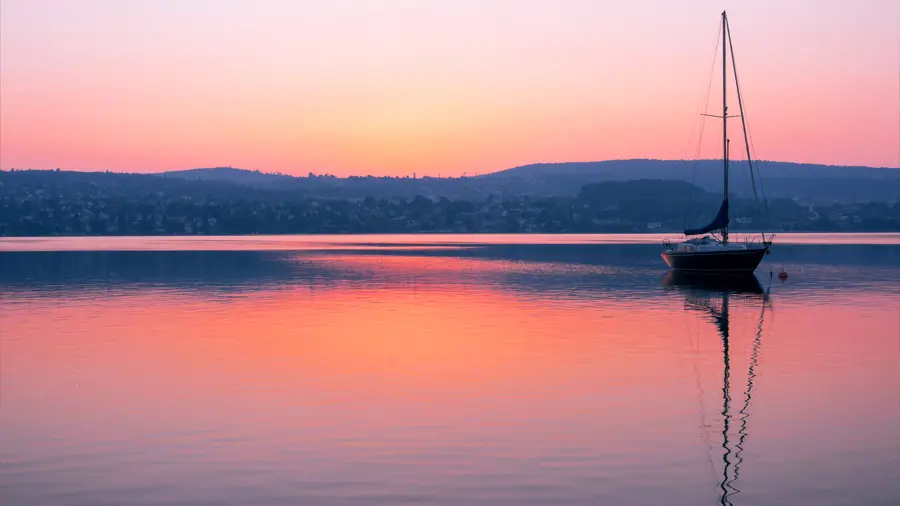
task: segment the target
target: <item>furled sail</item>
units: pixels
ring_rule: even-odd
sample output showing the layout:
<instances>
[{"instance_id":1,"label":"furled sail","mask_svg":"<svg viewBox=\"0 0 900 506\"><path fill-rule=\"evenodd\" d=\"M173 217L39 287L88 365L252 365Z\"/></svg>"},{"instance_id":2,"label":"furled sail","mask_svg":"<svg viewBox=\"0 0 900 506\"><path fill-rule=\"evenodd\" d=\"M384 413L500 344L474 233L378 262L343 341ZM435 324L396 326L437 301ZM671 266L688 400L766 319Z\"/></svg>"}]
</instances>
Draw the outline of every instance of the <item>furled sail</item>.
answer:
<instances>
[{"instance_id":1,"label":"furled sail","mask_svg":"<svg viewBox=\"0 0 900 506\"><path fill-rule=\"evenodd\" d=\"M729 224L728 201L727 199L722 201L722 204L716 216L709 224L704 227L692 229L687 229L683 232L686 236L706 234L711 231L720 230L726 228Z\"/></svg>"}]
</instances>

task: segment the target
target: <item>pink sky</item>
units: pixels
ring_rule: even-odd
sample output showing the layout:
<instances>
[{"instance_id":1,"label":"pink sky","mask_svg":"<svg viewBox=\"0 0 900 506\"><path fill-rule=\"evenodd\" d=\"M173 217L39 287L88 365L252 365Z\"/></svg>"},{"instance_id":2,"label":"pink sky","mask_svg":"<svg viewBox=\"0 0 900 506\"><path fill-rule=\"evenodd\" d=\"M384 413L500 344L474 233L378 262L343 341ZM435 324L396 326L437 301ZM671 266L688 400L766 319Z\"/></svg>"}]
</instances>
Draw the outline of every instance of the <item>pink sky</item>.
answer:
<instances>
[{"instance_id":1,"label":"pink sky","mask_svg":"<svg viewBox=\"0 0 900 506\"><path fill-rule=\"evenodd\" d=\"M0 167L136 171L142 172L224 165L268 171L390 175L483 173L529 163L635 158L692 158L696 153L696 112L709 75L720 11L728 10L756 156L769 160L881 166L900 166L900 1L758 0L633 0L625 3L578 0L421 2L416 0L369 1L233 0L1 0L0 11ZM720 123L708 121L701 156L719 157ZM720 76L716 74L710 104L712 114L721 108ZM738 121L732 122L733 139L740 142Z\"/></svg>"}]
</instances>

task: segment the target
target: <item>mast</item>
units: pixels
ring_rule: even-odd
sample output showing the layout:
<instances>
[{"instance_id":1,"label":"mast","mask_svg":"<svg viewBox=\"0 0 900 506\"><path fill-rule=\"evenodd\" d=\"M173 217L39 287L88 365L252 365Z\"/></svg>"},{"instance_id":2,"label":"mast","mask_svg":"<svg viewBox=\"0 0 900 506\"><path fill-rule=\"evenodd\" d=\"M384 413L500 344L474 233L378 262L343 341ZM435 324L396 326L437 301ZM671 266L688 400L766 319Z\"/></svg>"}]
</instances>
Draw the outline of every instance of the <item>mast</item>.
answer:
<instances>
[{"instance_id":1,"label":"mast","mask_svg":"<svg viewBox=\"0 0 900 506\"><path fill-rule=\"evenodd\" d=\"M723 69L723 112L722 116L723 120L723 144L724 178L724 206L727 210L728 202L728 182L729 177L728 162L727 118L727 44L725 43L727 35L727 21L726 12L722 11L722 38L723 42L722 47ZM722 231L723 243L727 245L728 237L728 228L726 224Z\"/></svg>"}]
</instances>

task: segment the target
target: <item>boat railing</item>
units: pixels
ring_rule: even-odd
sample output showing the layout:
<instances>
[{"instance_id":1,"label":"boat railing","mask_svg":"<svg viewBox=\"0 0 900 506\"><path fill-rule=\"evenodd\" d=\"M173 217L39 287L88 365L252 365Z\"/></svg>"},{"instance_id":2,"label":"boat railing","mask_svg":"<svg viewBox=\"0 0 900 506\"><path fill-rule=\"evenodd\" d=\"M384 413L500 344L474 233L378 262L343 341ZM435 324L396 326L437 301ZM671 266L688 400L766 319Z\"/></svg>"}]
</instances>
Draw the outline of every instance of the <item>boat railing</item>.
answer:
<instances>
[{"instance_id":1,"label":"boat railing","mask_svg":"<svg viewBox=\"0 0 900 506\"><path fill-rule=\"evenodd\" d=\"M743 242L748 245L763 244L769 244L772 242L772 238L774 238L774 234L769 235L768 237L762 234L756 235L749 235L745 238Z\"/></svg>"}]
</instances>

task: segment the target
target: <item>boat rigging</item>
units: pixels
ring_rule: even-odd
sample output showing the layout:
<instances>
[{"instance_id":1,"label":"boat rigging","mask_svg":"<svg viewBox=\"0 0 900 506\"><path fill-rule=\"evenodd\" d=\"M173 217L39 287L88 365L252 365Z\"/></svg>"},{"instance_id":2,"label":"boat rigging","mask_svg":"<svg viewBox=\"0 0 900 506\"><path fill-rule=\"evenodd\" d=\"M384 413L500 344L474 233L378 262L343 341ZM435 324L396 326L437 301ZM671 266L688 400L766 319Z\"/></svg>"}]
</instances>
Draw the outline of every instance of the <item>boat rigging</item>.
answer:
<instances>
[{"instance_id":1,"label":"boat rigging","mask_svg":"<svg viewBox=\"0 0 900 506\"><path fill-rule=\"evenodd\" d=\"M691 238L677 244L664 241L662 257L673 270L711 272L753 272L770 249L772 242L772 236L767 237L763 232L759 241L748 238L742 241L729 242L729 150L730 142L727 135L727 123L729 118L740 117L755 200L759 200L754 176L749 137L746 125L743 102L734 59L734 54L727 14L723 11L721 15L722 23L721 33L722 47L722 115L702 114L722 119L723 175L723 200L716 215L710 223L702 227L684 229L684 236L703 236ZM740 115L729 116L727 99L728 81L727 64L730 49ZM719 236L708 234L718 232Z\"/></svg>"}]
</instances>

